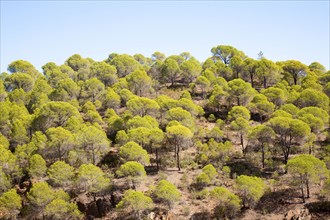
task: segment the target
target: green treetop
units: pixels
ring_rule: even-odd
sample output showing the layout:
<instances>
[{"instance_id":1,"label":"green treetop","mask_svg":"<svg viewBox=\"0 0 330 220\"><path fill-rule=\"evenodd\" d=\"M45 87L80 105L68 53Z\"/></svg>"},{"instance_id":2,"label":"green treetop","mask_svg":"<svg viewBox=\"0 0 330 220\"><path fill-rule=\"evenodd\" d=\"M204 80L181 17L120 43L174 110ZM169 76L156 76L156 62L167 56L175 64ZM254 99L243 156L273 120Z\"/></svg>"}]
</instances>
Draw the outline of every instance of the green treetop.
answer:
<instances>
[{"instance_id":1,"label":"green treetop","mask_svg":"<svg viewBox=\"0 0 330 220\"><path fill-rule=\"evenodd\" d=\"M74 173L75 169L71 166L63 161L57 161L48 168L47 174L52 183L55 185L63 186L70 185L72 182L75 174Z\"/></svg>"},{"instance_id":2,"label":"green treetop","mask_svg":"<svg viewBox=\"0 0 330 220\"><path fill-rule=\"evenodd\" d=\"M238 189L243 201L243 205L245 206L252 207L257 203L264 194L266 189L266 185L261 178L249 176L242 175L237 177L236 182L237 189Z\"/></svg>"},{"instance_id":3,"label":"green treetop","mask_svg":"<svg viewBox=\"0 0 330 220\"><path fill-rule=\"evenodd\" d=\"M161 180L157 185L155 190L154 193L156 197L165 201L168 205L170 209L173 207L174 203L178 201L180 199L181 195L180 191L177 189L175 185L170 182L166 180Z\"/></svg>"},{"instance_id":4,"label":"green treetop","mask_svg":"<svg viewBox=\"0 0 330 220\"><path fill-rule=\"evenodd\" d=\"M288 161L287 166L288 172L297 177L299 183L298 184L301 191L303 201L305 204L305 193L304 189L306 188L307 193L306 197L309 198L310 194L310 184L320 182L320 179L325 178L329 176L329 172L326 167L324 162L315 157L311 155L302 154L293 158Z\"/></svg>"},{"instance_id":5,"label":"green treetop","mask_svg":"<svg viewBox=\"0 0 330 220\"><path fill-rule=\"evenodd\" d=\"M12 189L4 193L0 196L0 218L3 219L16 219L16 218L20 212L20 211L22 207L22 201L21 197L17 194L15 189Z\"/></svg>"},{"instance_id":6,"label":"green treetop","mask_svg":"<svg viewBox=\"0 0 330 220\"><path fill-rule=\"evenodd\" d=\"M216 201L218 205L215 208L215 213L218 218L234 218L235 216L239 211L241 206L241 200L238 196L231 192L227 189L223 187L216 187L211 191L210 192L210 196Z\"/></svg>"},{"instance_id":7,"label":"green treetop","mask_svg":"<svg viewBox=\"0 0 330 220\"><path fill-rule=\"evenodd\" d=\"M148 154L146 150L144 150L141 146L136 143L132 141L131 141L120 147L119 155L126 161L136 161L142 164L146 164L145 165L150 163L150 159Z\"/></svg>"},{"instance_id":8,"label":"green treetop","mask_svg":"<svg viewBox=\"0 0 330 220\"><path fill-rule=\"evenodd\" d=\"M94 194L107 189L110 185L110 179L106 177L104 172L98 167L92 164L83 164L79 167L78 172L77 178L76 180L78 184L82 187L83 187L85 192L94 193Z\"/></svg>"},{"instance_id":9,"label":"green treetop","mask_svg":"<svg viewBox=\"0 0 330 220\"><path fill-rule=\"evenodd\" d=\"M193 136L193 133L186 127L180 124L177 125L169 126L166 128L167 139L168 137L169 142L175 146L175 155L176 159L177 167L179 170L181 169L179 155L180 149L189 144L189 143Z\"/></svg>"},{"instance_id":10,"label":"green treetop","mask_svg":"<svg viewBox=\"0 0 330 220\"><path fill-rule=\"evenodd\" d=\"M145 196L142 192L136 191L130 189L126 191L125 190L124 196L121 201L117 204L116 208L119 209L124 209L128 212L133 212L135 216L135 218L141 219L141 212L145 210L152 209L153 209L154 205L154 204L151 198L147 196Z\"/></svg>"}]
</instances>

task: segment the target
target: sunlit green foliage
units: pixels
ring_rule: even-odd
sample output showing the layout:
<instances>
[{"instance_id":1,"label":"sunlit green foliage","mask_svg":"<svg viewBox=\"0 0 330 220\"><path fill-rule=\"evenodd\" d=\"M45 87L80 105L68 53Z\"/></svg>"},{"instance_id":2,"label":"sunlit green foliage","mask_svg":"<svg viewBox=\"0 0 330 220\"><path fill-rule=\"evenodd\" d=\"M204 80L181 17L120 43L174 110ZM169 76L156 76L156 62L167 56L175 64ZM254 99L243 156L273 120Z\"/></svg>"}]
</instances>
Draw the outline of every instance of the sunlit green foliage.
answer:
<instances>
[{"instance_id":1,"label":"sunlit green foliage","mask_svg":"<svg viewBox=\"0 0 330 220\"><path fill-rule=\"evenodd\" d=\"M161 180L157 185L155 190L154 193L158 198L163 200L168 204L169 208L172 208L175 202L176 202L180 199L181 195L180 191L177 189L175 185L170 182L166 180Z\"/></svg>"},{"instance_id":2,"label":"sunlit green foliage","mask_svg":"<svg viewBox=\"0 0 330 220\"><path fill-rule=\"evenodd\" d=\"M243 202L243 206L253 207L259 200L264 194L266 189L266 185L261 178L249 176L242 175L237 177L236 181L237 189L238 189Z\"/></svg>"},{"instance_id":3,"label":"sunlit green foliage","mask_svg":"<svg viewBox=\"0 0 330 220\"><path fill-rule=\"evenodd\" d=\"M126 191L125 190L124 196L122 199L116 206L117 209L124 209L128 212L134 212L136 218L137 216L139 220L140 218L140 212L148 209L152 209L154 206L154 204L151 198L147 196L145 196L142 192L136 191L130 189Z\"/></svg>"},{"instance_id":4,"label":"sunlit green foliage","mask_svg":"<svg viewBox=\"0 0 330 220\"><path fill-rule=\"evenodd\" d=\"M35 154L30 158L29 162L29 166L28 171L30 176L33 177L43 177L46 173L46 171L47 169L45 160L39 154Z\"/></svg>"},{"instance_id":5,"label":"sunlit green foliage","mask_svg":"<svg viewBox=\"0 0 330 220\"><path fill-rule=\"evenodd\" d=\"M134 142L131 141L120 147L119 155L126 161L136 161L142 164L148 164L150 163L150 159L148 154L146 150L144 150L141 146Z\"/></svg>"},{"instance_id":6,"label":"sunlit green foliage","mask_svg":"<svg viewBox=\"0 0 330 220\"><path fill-rule=\"evenodd\" d=\"M298 184L301 191L303 202L305 202L305 197L309 198L310 196L310 188L313 183L319 183L321 178L325 179L329 176L329 172L326 167L324 162L315 157L311 155L302 154L293 158L288 161L287 166L288 172L295 176L298 180ZM306 187L306 195L304 190Z\"/></svg>"},{"instance_id":7,"label":"sunlit green foliage","mask_svg":"<svg viewBox=\"0 0 330 220\"><path fill-rule=\"evenodd\" d=\"M298 143L304 143L309 135L311 131L310 127L304 122L298 119L292 119L287 117L283 117L279 116L280 117L275 117L270 119L268 123L268 126L272 128L276 134L275 142L279 144L278 145L281 149L283 153L284 158L284 162L286 163L288 159L291 152L291 147L297 144Z\"/></svg>"},{"instance_id":8,"label":"sunlit green foliage","mask_svg":"<svg viewBox=\"0 0 330 220\"><path fill-rule=\"evenodd\" d=\"M22 207L22 201L21 197L17 194L15 189L12 189L4 193L0 196L0 212L1 210L0 218L9 219L16 219L17 215L19 214Z\"/></svg>"},{"instance_id":9,"label":"sunlit green foliage","mask_svg":"<svg viewBox=\"0 0 330 220\"><path fill-rule=\"evenodd\" d=\"M48 217L55 219L62 219L66 218L75 219L81 219L82 215L80 211L79 212L78 207L76 204L68 202L62 199L55 199L47 205L45 209L45 215Z\"/></svg>"},{"instance_id":10,"label":"sunlit green foliage","mask_svg":"<svg viewBox=\"0 0 330 220\"><path fill-rule=\"evenodd\" d=\"M167 138L171 144L172 143L175 147L175 154L177 167L180 171L181 168L180 163L179 153L181 148L188 146L190 141L193 136L193 133L186 127L180 124L176 125L170 126L169 125L166 129Z\"/></svg>"},{"instance_id":11,"label":"sunlit green foliage","mask_svg":"<svg viewBox=\"0 0 330 220\"><path fill-rule=\"evenodd\" d=\"M134 161L130 161L120 166L120 167L116 172L117 176L122 177L127 177L130 182L132 183L133 187L135 187L135 184L139 182L140 182L141 178L145 177L146 176L146 172L143 165L138 162Z\"/></svg>"},{"instance_id":12,"label":"sunlit green foliage","mask_svg":"<svg viewBox=\"0 0 330 220\"><path fill-rule=\"evenodd\" d=\"M50 166L47 172L47 175L54 185L66 186L67 185L72 184L73 179L75 174L74 173L74 168L68 164L62 161L58 161L56 162Z\"/></svg>"},{"instance_id":13,"label":"sunlit green foliage","mask_svg":"<svg viewBox=\"0 0 330 220\"><path fill-rule=\"evenodd\" d=\"M227 189L223 187L216 187L210 192L210 196L216 201L218 205L215 208L215 213L218 218L232 218L237 214L239 210L241 205L241 201L239 197Z\"/></svg>"},{"instance_id":14,"label":"sunlit green foliage","mask_svg":"<svg viewBox=\"0 0 330 220\"><path fill-rule=\"evenodd\" d=\"M110 179L106 177L104 172L98 167L92 164L82 164L79 168L77 172L78 172L77 178L76 180L78 184L82 187L85 192L96 193L106 189L110 187Z\"/></svg>"}]
</instances>

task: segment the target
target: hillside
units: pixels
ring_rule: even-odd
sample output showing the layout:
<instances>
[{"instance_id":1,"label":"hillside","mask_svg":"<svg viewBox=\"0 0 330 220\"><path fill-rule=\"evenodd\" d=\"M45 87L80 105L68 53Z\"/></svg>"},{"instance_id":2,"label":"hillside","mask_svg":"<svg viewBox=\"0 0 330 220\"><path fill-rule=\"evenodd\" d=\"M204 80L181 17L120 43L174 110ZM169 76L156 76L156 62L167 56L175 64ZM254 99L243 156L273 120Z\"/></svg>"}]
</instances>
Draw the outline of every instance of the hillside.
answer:
<instances>
[{"instance_id":1,"label":"hillside","mask_svg":"<svg viewBox=\"0 0 330 220\"><path fill-rule=\"evenodd\" d=\"M150 58L139 54L132 55L111 53L104 61L98 61L75 54L59 65L52 62L46 63L40 73L30 62L23 60L13 61L8 67L8 72L0 74L0 219L194 219L306 219L330 219L330 150L329 119L330 73L317 61L308 66L296 60L274 62L260 55L258 59L250 58L236 48L224 44L211 48L211 57L200 63L189 52L168 56L156 51Z\"/></svg>"}]
</instances>

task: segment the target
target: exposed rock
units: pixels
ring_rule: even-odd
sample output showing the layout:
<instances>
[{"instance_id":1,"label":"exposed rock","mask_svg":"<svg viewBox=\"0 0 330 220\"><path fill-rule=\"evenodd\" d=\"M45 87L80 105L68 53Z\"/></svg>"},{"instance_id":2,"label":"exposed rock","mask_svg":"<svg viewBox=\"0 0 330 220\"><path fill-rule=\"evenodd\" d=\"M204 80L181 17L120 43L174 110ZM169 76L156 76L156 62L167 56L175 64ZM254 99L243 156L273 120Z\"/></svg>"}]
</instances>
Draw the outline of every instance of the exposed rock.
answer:
<instances>
[{"instance_id":1,"label":"exposed rock","mask_svg":"<svg viewBox=\"0 0 330 220\"><path fill-rule=\"evenodd\" d=\"M109 198L104 198L102 199L98 199L96 203L98 208L99 215L103 217L104 216L110 211L112 206L111 202Z\"/></svg>"},{"instance_id":2,"label":"exposed rock","mask_svg":"<svg viewBox=\"0 0 330 220\"><path fill-rule=\"evenodd\" d=\"M308 209L306 208L303 208L299 209L289 210L285 215L283 219L284 220L311 220L311 216Z\"/></svg>"},{"instance_id":3,"label":"exposed rock","mask_svg":"<svg viewBox=\"0 0 330 220\"><path fill-rule=\"evenodd\" d=\"M95 202L91 202L92 203L88 204L88 207L86 211L87 216L100 217L102 216L99 215L98 208Z\"/></svg>"},{"instance_id":4,"label":"exposed rock","mask_svg":"<svg viewBox=\"0 0 330 220\"><path fill-rule=\"evenodd\" d=\"M147 217L149 218L147 219L154 220L156 216L157 215L153 212L150 212Z\"/></svg>"}]
</instances>

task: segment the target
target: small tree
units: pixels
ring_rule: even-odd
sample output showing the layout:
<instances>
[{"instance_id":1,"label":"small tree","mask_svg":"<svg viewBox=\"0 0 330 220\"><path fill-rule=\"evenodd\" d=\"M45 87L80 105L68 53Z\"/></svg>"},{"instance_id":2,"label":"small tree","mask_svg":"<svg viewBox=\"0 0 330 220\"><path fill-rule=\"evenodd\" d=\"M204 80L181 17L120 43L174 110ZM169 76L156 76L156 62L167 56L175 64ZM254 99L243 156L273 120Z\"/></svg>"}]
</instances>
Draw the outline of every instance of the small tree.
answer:
<instances>
[{"instance_id":1,"label":"small tree","mask_svg":"<svg viewBox=\"0 0 330 220\"><path fill-rule=\"evenodd\" d=\"M250 118L250 112L246 107L242 106L234 106L228 113L228 119L232 121L240 117L245 118L243 119L249 120Z\"/></svg>"},{"instance_id":2,"label":"small tree","mask_svg":"<svg viewBox=\"0 0 330 220\"><path fill-rule=\"evenodd\" d=\"M232 121L230 125L233 130L238 132L240 138L240 142L242 149L243 154L247 153L246 152L246 148L244 144L244 137L246 134L248 130L249 126L249 121L242 117L239 117Z\"/></svg>"},{"instance_id":3,"label":"small tree","mask_svg":"<svg viewBox=\"0 0 330 220\"><path fill-rule=\"evenodd\" d=\"M93 126L89 126L87 127L86 127L77 134L76 140L81 148L83 149L88 159L88 161L95 165L100 161L102 156L106 154L109 150L110 146L110 143L104 131Z\"/></svg>"},{"instance_id":4,"label":"small tree","mask_svg":"<svg viewBox=\"0 0 330 220\"><path fill-rule=\"evenodd\" d=\"M248 106L249 110L250 108L251 113L258 115L260 123L262 123L266 120L267 120L274 111L275 105L271 102L268 101L266 96L262 95L263 94L260 94L256 95Z\"/></svg>"},{"instance_id":5,"label":"small tree","mask_svg":"<svg viewBox=\"0 0 330 220\"><path fill-rule=\"evenodd\" d=\"M136 97L131 98L126 104L129 111L130 110L134 115L138 115L142 117L146 115L154 115L159 109L160 108L156 101L148 98L135 96Z\"/></svg>"},{"instance_id":6,"label":"small tree","mask_svg":"<svg viewBox=\"0 0 330 220\"><path fill-rule=\"evenodd\" d=\"M3 219L16 219L17 215L19 214L22 207L22 201L21 197L17 194L15 189L12 189L2 194L0 198L0 218Z\"/></svg>"},{"instance_id":7,"label":"small tree","mask_svg":"<svg viewBox=\"0 0 330 220\"><path fill-rule=\"evenodd\" d=\"M129 89L134 93L139 96L144 96L148 93L149 93L152 86L152 81L145 71L141 70L135 70L135 71L126 76L126 78L128 85Z\"/></svg>"},{"instance_id":8,"label":"small tree","mask_svg":"<svg viewBox=\"0 0 330 220\"><path fill-rule=\"evenodd\" d=\"M198 87L201 91L203 99L204 97L205 99L205 96L209 89L211 83L210 82L207 78L203 76L199 76L196 80L195 84L196 88L196 91Z\"/></svg>"},{"instance_id":9,"label":"small tree","mask_svg":"<svg viewBox=\"0 0 330 220\"><path fill-rule=\"evenodd\" d=\"M299 187L301 191L303 203L305 203L305 193L304 189L306 188L307 196L308 199L310 195L310 185L313 183L319 182L322 177L324 178L328 176L329 172L326 167L325 163L311 155L303 154L293 158L288 161L287 166L288 172L300 179L299 180Z\"/></svg>"},{"instance_id":10,"label":"small tree","mask_svg":"<svg viewBox=\"0 0 330 220\"><path fill-rule=\"evenodd\" d=\"M79 185L83 187L85 191L91 193L95 195L97 193L108 188L110 185L110 179L106 177L103 171L98 167L92 164L83 164L79 167L78 171L77 180L76 180Z\"/></svg>"},{"instance_id":11,"label":"small tree","mask_svg":"<svg viewBox=\"0 0 330 220\"><path fill-rule=\"evenodd\" d=\"M119 177L128 177L129 180L131 180L133 187L134 189L135 187L135 183L138 182L139 178L146 176L146 172L142 164L139 163L134 161L130 161L120 166L116 173Z\"/></svg>"},{"instance_id":12,"label":"small tree","mask_svg":"<svg viewBox=\"0 0 330 220\"><path fill-rule=\"evenodd\" d=\"M177 189L175 185L170 182L166 180L161 180L157 185L155 190L154 193L156 197L165 201L166 201L169 207L169 209L173 208L174 203L178 201L180 199L181 195L180 191Z\"/></svg>"},{"instance_id":13,"label":"small tree","mask_svg":"<svg viewBox=\"0 0 330 220\"><path fill-rule=\"evenodd\" d=\"M45 175L47 169L45 160L39 154L35 154L30 158L29 162L29 166L28 171L30 176L33 177L41 177Z\"/></svg>"},{"instance_id":14,"label":"small tree","mask_svg":"<svg viewBox=\"0 0 330 220\"><path fill-rule=\"evenodd\" d=\"M302 145L305 141L306 143L306 137L309 137L311 129L310 128L306 123L298 119L293 119L286 117L279 116L270 119L267 125L273 129L276 134L275 138L275 142L281 149L283 153L284 158L284 162L287 163L289 156L291 152L291 148L295 145L299 144Z\"/></svg>"},{"instance_id":15,"label":"small tree","mask_svg":"<svg viewBox=\"0 0 330 220\"><path fill-rule=\"evenodd\" d=\"M175 156L178 170L180 171L181 170L179 154L181 148L188 144L193 136L193 133L186 127L180 124L176 125L170 126L166 128L167 137L170 143L172 143L175 147Z\"/></svg>"},{"instance_id":16,"label":"small tree","mask_svg":"<svg viewBox=\"0 0 330 220\"><path fill-rule=\"evenodd\" d=\"M167 58L164 62L161 68L161 72L163 76L161 79L161 81L167 83L171 83L171 86L173 86L176 80L179 76L181 72L179 66L178 62L175 59L171 58Z\"/></svg>"},{"instance_id":17,"label":"small tree","mask_svg":"<svg viewBox=\"0 0 330 220\"><path fill-rule=\"evenodd\" d=\"M40 182L33 184L33 185L31 189L27 194L27 198L32 206L32 207L38 211L41 211L43 215L44 213L44 208L53 200L55 196L53 191L49 185L45 182Z\"/></svg>"},{"instance_id":18,"label":"small tree","mask_svg":"<svg viewBox=\"0 0 330 220\"><path fill-rule=\"evenodd\" d=\"M141 219L141 212L145 210L152 209L153 209L154 205L153 201L150 197L146 196L141 192L135 191L130 189L126 191L125 190L124 196L121 201L117 204L116 208L119 209L124 209L128 212L133 212L135 216L139 219Z\"/></svg>"},{"instance_id":19,"label":"small tree","mask_svg":"<svg viewBox=\"0 0 330 220\"><path fill-rule=\"evenodd\" d=\"M213 165L211 164L207 164L209 165L204 166L202 170L205 174L207 174L211 181L212 181L216 178L217 174L217 172Z\"/></svg>"},{"instance_id":20,"label":"small tree","mask_svg":"<svg viewBox=\"0 0 330 220\"><path fill-rule=\"evenodd\" d=\"M73 180L75 174L74 173L75 168L66 163L62 161L58 161L56 162L50 166L47 172L49 179L55 184L53 185L65 186L70 184Z\"/></svg>"},{"instance_id":21,"label":"small tree","mask_svg":"<svg viewBox=\"0 0 330 220\"><path fill-rule=\"evenodd\" d=\"M135 161L139 162L143 164L148 164L150 163L150 159L148 154L146 150L136 143L132 141L131 141L120 147L119 155L126 161Z\"/></svg>"},{"instance_id":22,"label":"small tree","mask_svg":"<svg viewBox=\"0 0 330 220\"><path fill-rule=\"evenodd\" d=\"M1 165L0 168L0 193L2 193L6 191L10 188L11 184L10 178L7 174L3 172L2 167Z\"/></svg>"},{"instance_id":23,"label":"small tree","mask_svg":"<svg viewBox=\"0 0 330 220\"><path fill-rule=\"evenodd\" d=\"M166 118L169 122L172 121L177 121L183 125L184 126L188 128L192 131L194 131L195 127L195 123L194 119L190 113L190 112L180 107L175 107L177 108L172 108L166 112Z\"/></svg>"},{"instance_id":24,"label":"small tree","mask_svg":"<svg viewBox=\"0 0 330 220\"><path fill-rule=\"evenodd\" d=\"M146 147L149 142L150 142L149 137L150 133L150 129L145 127L137 127L139 128L135 128L128 130L127 134L129 139L130 140L137 143L143 147Z\"/></svg>"},{"instance_id":25,"label":"small tree","mask_svg":"<svg viewBox=\"0 0 330 220\"><path fill-rule=\"evenodd\" d=\"M249 137L252 141L256 141L261 149L262 157L261 161L262 163L262 168L266 167L265 166L265 151L267 147L271 144L275 137L275 132L269 127L265 125L256 125L252 130L249 135Z\"/></svg>"},{"instance_id":26,"label":"small tree","mask_svg":"<svg viewBox=\"0 0 330 220\"><path fill-rule=\"evenodd\" d=\"M235 79L229 82L228 83L229 89L229 93L231 97L237 101L237 105L242 105L244 106L248 104L252 99L254 94L255 94L255 90L252 87L250 83L246 82L241 79Z\"/></svg>"},{"instance_id":27,"label":"small tree","mask_svg":"<svg viewBox=\"0 0 330 220\"><path fill-rule=\"evenodd\" d=\"M45 215L50 218L55 219L81 219L82 215L78 208L78 207L76 204L72 203L69 202L59 198L55 199L50 203L46 206L45 211Z\"/></svg>"},{"instance_id":28,"label":"small tree","mask_svg":"<svg viewBox=\"0 0 330 220\"><path fill-rule=\"evenodd\" d=\"M162 143L164 139L164 133L161 129L157 128L155 128L150 130L149 139L150 142L149 143L150 150L153 151L154 148L155 150L155 151L157 170L159 169L159 154L158 149L162 147Z\"/></svg>"},{"instance_id":29,"label":"small tree","mask_svg":"<svg viewBox=\"0 0 330 220\"><path fill-rule=\"evenodd\" d=\"M253 207L260 199L264 194L266 189L266 185L261 178L257 177L254 177L242 175L236 179L236 185L238 190L239 190L241 197L243 201L243 206Z\"/></svg>"},{"instance_id":30,"label":"small tree","mask_svg":"<svg viewBox=\"0 0 330 220\"><path fill-rule=\"evenodd\" d=\"M283 66L284 74L287 79L288 82L292 84L292 80L294 85L300 84L299 83L301 78L305 77L307 74L306 72L307 66L296 60L288 60L284 62L283 61Z\"/></svg>"},{"instance_id":31,"label":"small tree","mask_svg":"<svg viewBox=\"0 0 330 220\"><path fill-rule=\"evenodd\" d=\"M54 127L50 128L46 131L46 135L48 140L47 142L47 146L48 147L43 150L43 156L46 158L58 160L63 160L67 158L67 154L69 150L70 151L74 144L74 140L73 136L71 132L61 127L52 128Z\"/></svg>"},{"instance_id":32,"label":"small tree","mask_svg":"<svg viewBox=\"0 0 330 220\"><path fill-rule=\"evenodd\" d=\"M215 209L215 213L217 217L222 219L227 218L234 218L238 211L240 210L241 202L240 198L238 196L231 192L227 189L223 187L216 187L210 192L210 196L214 199L215 199L218 205Z\"/></svg>"},{"instance_id":33,"label":"small tree","mask_svg":"<svg viewBox=\"0 0 330 220\"><path fill-rule=\"evenodd\" d=\"M196 177L196 182L198 185L198 187L202 188L210 184L211 182L210 178L206 173L202 172L201 174Z\"/></svg>"}]
</instances>

